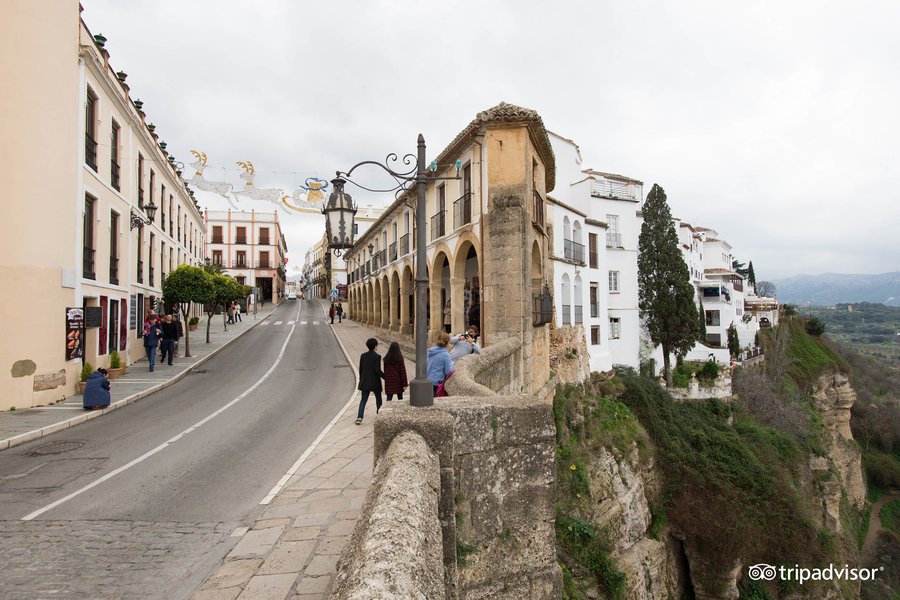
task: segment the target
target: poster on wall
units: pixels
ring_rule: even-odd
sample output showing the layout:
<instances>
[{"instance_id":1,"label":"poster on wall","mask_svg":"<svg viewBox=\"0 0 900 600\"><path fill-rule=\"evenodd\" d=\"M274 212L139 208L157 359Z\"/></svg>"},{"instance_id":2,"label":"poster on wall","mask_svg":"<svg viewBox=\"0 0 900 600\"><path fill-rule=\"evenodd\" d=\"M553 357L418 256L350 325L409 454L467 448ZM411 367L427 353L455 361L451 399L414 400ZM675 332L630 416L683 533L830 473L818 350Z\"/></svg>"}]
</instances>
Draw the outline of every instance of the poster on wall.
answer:
<instances>
[{"instance_id":1,"label":"poster on wall","mask_svg":"<svg viewBox=\"0 0 900 600\"><path fill-rule=\"evenodd\" d=\"M130 297L129 330L135 330L137 327L137 300L136 295L132 294Z\"/></svg>"},{"instance_id":2,"label":"poster on wall","mask_svg":"<svg viewBox=\"0 0 900 600\"><path fill-rule=\"evenodd\" d=\"M78 359L83 357L83 344L82 335L84 320L83 308L76 308L70 307L66 309L66 348L65 352L66 360L71 360Z\"/></svg>"}]
</instances>

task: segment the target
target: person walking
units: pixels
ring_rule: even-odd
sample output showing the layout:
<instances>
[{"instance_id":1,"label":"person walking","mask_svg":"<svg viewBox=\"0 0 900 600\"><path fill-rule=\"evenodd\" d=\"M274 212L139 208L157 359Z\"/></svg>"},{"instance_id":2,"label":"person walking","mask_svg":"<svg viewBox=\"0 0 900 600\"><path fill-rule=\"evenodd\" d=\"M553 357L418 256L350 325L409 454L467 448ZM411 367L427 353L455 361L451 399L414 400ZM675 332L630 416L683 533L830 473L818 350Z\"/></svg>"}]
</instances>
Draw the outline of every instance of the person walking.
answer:
<instances>
[{"instance_id":1,"label":"person walking","mask_svg":"<svg viewBox=\"0 0 900 600\"><path fill-rule=\"evenodd\" d=\"M444 331L448 334L450 334L452 321L451 316L451 303L449 299L448 299L443 310L443 325Z\"/></svg>"},{"instance_id":2,"label":"person walking","mask_svg":"<svg viewBox=\"0 0 900 600\"><path fill-rule=\"evenodd\" d=\"M363 418L366 404L370 393L375 395L376 402L376 413L380 410L382 403L382 379L385 375L381 368L381 356L374 351L378 343L375 338L369 338L366 342L367 352L361 354L359 364L359 383L358 388L361 392L361 399L359 405L356 425L361 425Z\"/></svg>"},{"instance_id":3,"label":"person walking","mask_svg":"<svg viewBox=\"0 0 900 600\"><path fill-rule=\"evenodd\" d=\"M447 348L450 338L449 334L444 331L440 331L435 340L435 346L429 349L427 356L427 374L433 385L435 394L439 385L445 381L453 371L453 363Z\"/></svg>"},{"instance_id":4,"label":"person walking","mask_svg":"<svg viewBox=\"0 0 900 600\"><path fill-rule=\"evenodd\" d=\"M229 302L226 307L227 315L227 324L234 324L234 306L233 302Z\"/></svg>"},{"instance_id":5,"label":"person walking","mask_svg":"<svg viewBox=\"0 0 900 600\"><path fill-rule=\"evenodd\" d=\"M408 382L404 359L398 342L392 342L383 360L384 382L384 391L386 395L386 401L391 401L393 396L396 394L398 400L403 400L403 392L408 385Z\"/></svg>"},{"instance_id":6,"label":"person walking","mask_svg":"<svg viewBox=\"0 0 900 600\"><path fill-rule=\"evenodd\" d=\"M107 377L107 373L106 369L100 368L88 377L83 394L83 407L85 410L100 409L110 406L110 382Z\"/></svg>"},{"instance_id":7,"label":"person walking","mask_svg":"<svg viewBox=\"0 0 900 600\"><path fill-rule=\"evenodd\" d=\"M233 301L234 311L234 316L235 322L242 322L241 311L241 304L237 301Z\"/></svg>"},{"instance_id":8,"label":"person walking","mask_svg":"<svg viewBox=\"0 0 900 600\"><path fill-rule=\"evenodd\" d=\"M340 323L342 322L342 318L344 311L341 302L338 302L336 307L335 312L338 318L338 322Z\"/></svg>"},{"instance_id":9,"label":"person walking","mask_svg":"<svg viewBox=\"0 0 900 600\"><path fill-rule=\"evenodd\" d=\"M157 347L159 344L160 336L162 331L157 321L145 325L144 336L143 335L145 349L149 364L149 371L153 373L155 365Z\"/></svg>"},{"instance_id":10,"label":"person walking","mask_svg":"<svg viewBox=\"0 0 900 600\"><path fill-rule=\"evenodd\" d=\"M336 312L335 304L331 303L329 311L330 323L334 325L334 319Z\"/></svg>"},{"instance_id":11,"label":"person walking","mask_svg":"<svg viewBox=\"0 0 900 600\"><path fill-rule=\"evenodd\" d=\"M465 355L481 353L481 349L477 342L478 332L478 327L474 325L470 325L464 334L461 334L451 337L449 343L449 351L450 357L454 365L458 359Z\"/></svg>"},{"instance_id":12,"label":"person walking","mask_svg":"<svg viewBox=\"0 0 900 600\"><path fill-rule=\"evenodd\" d=\"M174 322L172 314L166 314L160 328L162 332L162 339L160 345L161 350L160 355L160 362L165 362L168 356L168 365L172 366L175 347L175 343L178 336L178 331L177 324Z\"/></svg>"}]
</instances>

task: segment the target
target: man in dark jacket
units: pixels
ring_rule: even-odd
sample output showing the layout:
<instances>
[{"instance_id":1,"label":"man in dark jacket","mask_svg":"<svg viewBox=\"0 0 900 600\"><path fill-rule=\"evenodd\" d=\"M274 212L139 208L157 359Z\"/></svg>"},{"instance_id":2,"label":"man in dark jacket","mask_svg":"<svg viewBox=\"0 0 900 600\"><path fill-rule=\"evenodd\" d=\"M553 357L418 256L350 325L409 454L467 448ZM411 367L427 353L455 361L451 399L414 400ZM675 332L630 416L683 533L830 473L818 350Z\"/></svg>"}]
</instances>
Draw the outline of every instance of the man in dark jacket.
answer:
<instances>
[{"instance_id":1,"label":"man in dark jacket","mask_svg":"<svg viewBox=\"0 0 900 600\"><path fill-rule=\"evenodd\" d=\"M149 363L149 371L153 373L155 365L157 348L159 344L160 336L162 332L158 322L154 321L151 321L145 332L143 337L145 349Z\"/></svg>"},{"instance_id":2,"label":"man in dark jacket","mask_svg":"<svg viewBox=\"0 0 900 600\"><path fill-rule=\"evenodd\" d=\"M369 338L366 343L368 351L361 355L359 363L359 384L358 388L361 392L361 397L356 424L361 425L363 418L366 404L370 393L374 393L376 401L377 413L382 405L382 379L384 375L381 366L381 356L375 352L378 341L374 338Z\"/></svg>"},{"instance_id":3,"label":"man in dark jacket","mask_svg":"<svg viewBox=\"0 0 900 600\"><path fill-rule=\"evenodd\" d=\"M163 322L161 325L162 335L160 361L164 361L168 358L167 364L171 367L174 353L175 345L178 335L177 324L175 323L171 314L166 314Z\"/></svg>"}]
</instances>

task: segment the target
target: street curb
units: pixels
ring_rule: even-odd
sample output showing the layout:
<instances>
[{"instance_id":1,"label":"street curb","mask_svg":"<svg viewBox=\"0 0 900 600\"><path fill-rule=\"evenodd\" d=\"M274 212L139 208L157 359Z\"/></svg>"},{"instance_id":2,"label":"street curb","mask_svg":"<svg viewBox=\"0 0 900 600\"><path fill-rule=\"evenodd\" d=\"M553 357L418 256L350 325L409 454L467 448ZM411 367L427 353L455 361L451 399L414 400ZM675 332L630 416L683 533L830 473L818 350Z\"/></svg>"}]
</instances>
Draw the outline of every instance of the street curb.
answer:
<instances>
[{"instance_id":1,"label":"street curb","mask_svg":"<svg viewBox=\"0 0 900 600\"><path fill-rule=\"evenodd\" d=\"M274 311L267 315L199 360L188 368L177 374L172 378L143 391L132 395L115 402L103 409L90 411L76 417L8 438L0 441L0 451L38 439L98 417L109 412L116 410L172 385L184 377L198 366L204 363L223 350L235 341L270 317Z\"/></svg>"}]
</instances>

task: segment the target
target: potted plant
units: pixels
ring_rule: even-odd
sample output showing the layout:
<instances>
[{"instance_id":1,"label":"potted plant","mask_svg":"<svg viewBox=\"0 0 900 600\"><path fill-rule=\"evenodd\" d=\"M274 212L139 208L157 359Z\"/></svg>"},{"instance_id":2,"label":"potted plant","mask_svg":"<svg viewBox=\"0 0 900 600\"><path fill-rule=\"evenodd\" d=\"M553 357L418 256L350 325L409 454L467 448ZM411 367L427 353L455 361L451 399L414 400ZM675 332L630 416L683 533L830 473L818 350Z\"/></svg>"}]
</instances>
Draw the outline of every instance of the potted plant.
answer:
<instances>
[{"instance_id":1,"label":"potted plant","mask_svg":"<svg viewBox=\"0 0 900 600\"><path fill-rule=\"evenodd\" d=\"M80 376L79 387L79 393L83 394L86 384L87 380L91 374L94 370L93 366L88 362L84 362L81 372Z\"/></svg>"},{"instance_id":2,"label":"potted plant","mask_svg":"<svg viewBox=\"0 0 900 600\"><path fill-rule=\"evenodd\" d=\"M121 82L125 82L127 78L127 73L123 71L119 70L121 71L116 72L117 79Z\"/></svg>"},{"instance_id":3,"label":"potted plant","mask_svg":"<svg viewBox=\"0 0 900 600\"><path fill-rule=\"evenodd\" d=\"M199 317L195 316L194 316L189 319L188 323L190 332L191 331L195 331L197 328L199 321Z\"/></svg>"},{"instance_id":4,"label":"potted plant","mask_svg":"<svg viewBox=\"0 0 900 600\"><path fill-rule=\"evenodd\" d=\"M121 358L117 350L110 351L109 359L108 376L109 380L114 380L120 377L124 373L125 369L121 363Z\"/></svg>"},{"instance_id":5,"label":"potted plant","mask_svg":"<svg viewBox=\"0 0 900 600\"><path fill-rule=\"evenodd\" d=\"M137 99L133 101L133 103L135 107L138 111L141 111L143 106L143 101L139 99Z\"/></svg>"},{"instance_id":6,"label":"potted plant","mask_svg":"<svg viewBox=\"0 0 900 600\"><path fill-rule=\"evenodd\" d=\"M156 128L155 124L151 122L152 123L147 124L147 127L150 132L154 132Z\"/></svg>"},{"instance_id":7,"label":"potted plant","mask_svg":"<svg viewBox=\"0 0 900 600\"><path fill-rule=\"evenodd\" d=\"M101 48L104 48L105 44L108 39L102 33L98 33L93 36L96 45Z\"/></svg>"}]
</instances>

